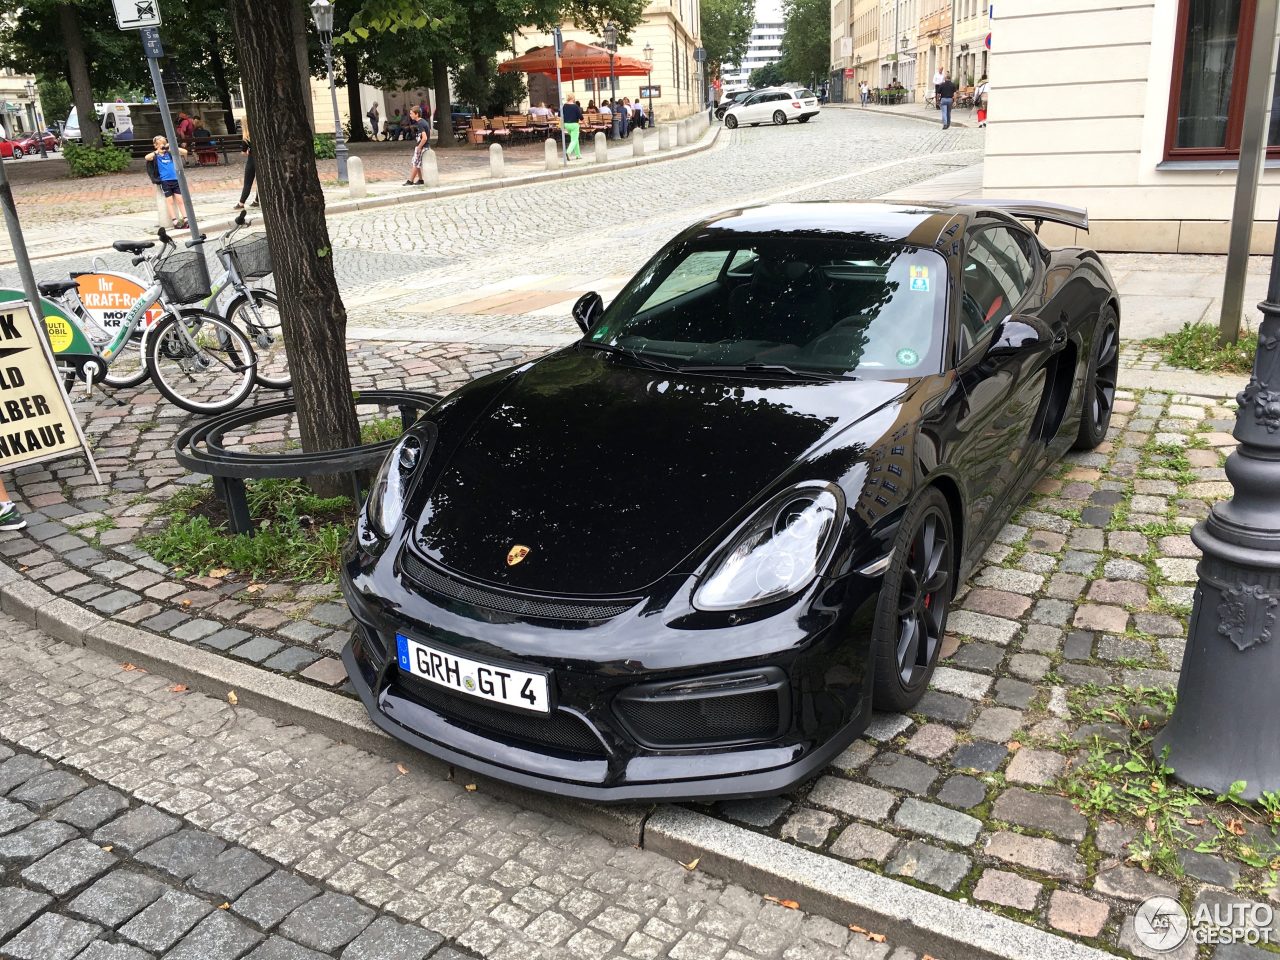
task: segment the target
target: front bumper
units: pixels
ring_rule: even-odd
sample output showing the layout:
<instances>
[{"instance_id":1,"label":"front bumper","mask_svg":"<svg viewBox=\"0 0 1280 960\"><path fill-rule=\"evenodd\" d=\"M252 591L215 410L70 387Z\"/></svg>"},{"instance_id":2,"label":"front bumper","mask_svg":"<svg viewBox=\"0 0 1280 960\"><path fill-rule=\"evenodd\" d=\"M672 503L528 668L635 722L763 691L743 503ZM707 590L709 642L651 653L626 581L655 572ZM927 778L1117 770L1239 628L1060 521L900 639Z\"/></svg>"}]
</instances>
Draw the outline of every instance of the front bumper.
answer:
<instances>
[{"instance_id":1,"label":"front bumper","mask_svg":"<svg viewBox=\"0 0 1280 960\"><path fill-rule=\"evenodd\" d=\"M802 606L767 619L726 629L676 629L659 616L634 610L601 624L585 625L506 615L436 595L408 578L392 556L373 557L356 548L343 565L342 586L359 628L342 654L348 676L375 724L388 734L449 763L520 786L593 801L618 802L752 797L776 794L817 773L864 729L870 713L869 625L878 583L853 576L854 583L820 585ZM776 731L733 742L648 746L621 714L625 700L662 684L695 682L736 672L760 672L779 679L780 722ZM403 673L395 663L395 635L400 632L455 649L461 655L495 659L519 667L535 666L553 672L553 713L550 720L449 695ZM861 603L829 604L832 592ZM708 657L706 650L733 651L726 659Z\"/></svg>"}]
</instances>

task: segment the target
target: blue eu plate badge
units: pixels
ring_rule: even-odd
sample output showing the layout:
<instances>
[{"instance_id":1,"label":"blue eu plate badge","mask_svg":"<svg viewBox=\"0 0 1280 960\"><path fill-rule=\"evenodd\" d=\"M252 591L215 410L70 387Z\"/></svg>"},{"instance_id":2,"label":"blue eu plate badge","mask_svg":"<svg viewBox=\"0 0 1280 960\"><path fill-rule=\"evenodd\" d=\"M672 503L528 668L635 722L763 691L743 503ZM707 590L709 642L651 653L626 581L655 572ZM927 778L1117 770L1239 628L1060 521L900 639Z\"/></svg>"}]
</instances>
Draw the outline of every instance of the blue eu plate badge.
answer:
<instances>
[{"instance_id":1,"label":"blue eu plate badge","mask_svg":"<svg viewBox=\"0 0 1280 960\"><path fill-rule=\"evenodd\" d=\"M405 636L397 634L397 640L398 660L400 668L407 671L410 670L410 657L407 639Z\"/></svg>"}]
</instances>

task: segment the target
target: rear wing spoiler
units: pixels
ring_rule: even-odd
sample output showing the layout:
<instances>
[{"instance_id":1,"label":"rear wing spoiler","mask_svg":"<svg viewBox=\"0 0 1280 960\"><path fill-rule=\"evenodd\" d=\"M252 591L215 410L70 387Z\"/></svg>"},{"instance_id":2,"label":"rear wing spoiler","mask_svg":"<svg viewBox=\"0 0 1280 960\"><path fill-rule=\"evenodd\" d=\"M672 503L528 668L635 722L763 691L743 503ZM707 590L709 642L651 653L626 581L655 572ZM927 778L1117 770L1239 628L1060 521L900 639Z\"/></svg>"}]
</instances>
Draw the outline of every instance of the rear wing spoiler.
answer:
<instances>
[{"instance_id":1,"label":"rear wing spoiler","mask_svg":"<svg viewBox=\"0 0 1280 960\"><path fill-rule=\"evenodd\" d=\"M1037 233L1043 222L1056 223L1088 231L1089 225L1087 209L1054 203L1023 200L982 199L978 200L967 200L955 201L961 204L1000 211L1016 218L1033 222Z\"/></svg>"}]
</instances>

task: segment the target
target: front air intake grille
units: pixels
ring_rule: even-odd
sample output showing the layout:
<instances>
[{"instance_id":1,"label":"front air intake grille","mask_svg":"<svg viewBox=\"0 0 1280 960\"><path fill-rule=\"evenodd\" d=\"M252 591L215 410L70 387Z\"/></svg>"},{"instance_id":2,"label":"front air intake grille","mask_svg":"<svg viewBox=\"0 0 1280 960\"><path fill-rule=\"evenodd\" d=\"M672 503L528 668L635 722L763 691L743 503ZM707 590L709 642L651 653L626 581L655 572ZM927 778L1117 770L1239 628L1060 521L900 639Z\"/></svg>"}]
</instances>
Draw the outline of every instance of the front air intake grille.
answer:
<instances>
[{"instance_id":1,"label":"front air intake grille","mask_svg":"<svg viewBox=\"0 0 1280 960\"><path fill-rule=\"evenodd\" d=\"M721 683L714 679L697 684L650 684L628 690L615 699L615 710L624 725L641 744L656 748L719 745L774 739L781 734L786 711L787 689L785 681L771 668L751 677L735 677ZM727 689L731 686L746 687L742 689Z\"/></svg>"},{"instance_id":2,"label":"front air intake grille","mask_svg":"<svg viewBox=\"0 0 1280 960\"><path fill-rule=\"evenodd\" d=\"M415 701L443 715L456 724L484 736L500 735L506 739L580 755L604 758L606 753L601 741L580 718L562 711L554 711L549 715L509 712L471 698L457 695L419 678L401 672L396 681Z\"/></svg>"},{"instance_id":3,"label":"front air intake grille","mask_svg":"<svg viewBox=\"0 0 1280 960\"><path fill-rule=\"evenodd\" d=\"M445 575L430 567L410 552L406 551L400 556L405 575L421 586L435 593L469 604L515 615L558 620L591 621L607 620L622 614L638 603L639 599L625 600L609 603L600 603L565 600L541 600L522 595L497 591L474 586Z\"/></svg>"}]
</instances>

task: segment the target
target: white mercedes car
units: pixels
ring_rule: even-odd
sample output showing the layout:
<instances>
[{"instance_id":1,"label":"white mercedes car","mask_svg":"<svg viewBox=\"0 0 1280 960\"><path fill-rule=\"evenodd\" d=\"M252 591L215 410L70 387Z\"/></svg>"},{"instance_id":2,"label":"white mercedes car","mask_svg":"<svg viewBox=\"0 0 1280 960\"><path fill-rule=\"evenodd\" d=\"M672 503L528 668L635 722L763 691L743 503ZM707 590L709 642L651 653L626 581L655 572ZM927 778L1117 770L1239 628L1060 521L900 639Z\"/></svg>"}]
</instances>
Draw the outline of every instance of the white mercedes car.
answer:
<instances>
[{"instance_id":1,"label":"white mercedes car","mask_svg":"<svg viewBox=\"0 0 1280 960\"><path fill-rule=\"evenodd\" d=\"M732 129L744 124L756 125L767 122L781 125L792 119L803 123L820 113L820 106L817 95L810 90L800 87L789 86L767 88L757 91L725 110L724 121L726 127Z\"/></svg>"}]
</instances>

